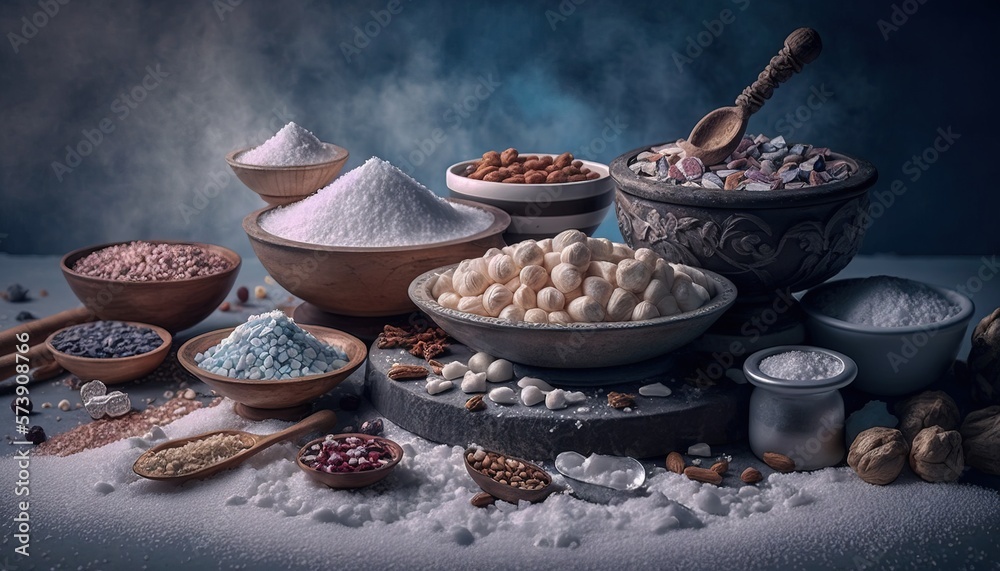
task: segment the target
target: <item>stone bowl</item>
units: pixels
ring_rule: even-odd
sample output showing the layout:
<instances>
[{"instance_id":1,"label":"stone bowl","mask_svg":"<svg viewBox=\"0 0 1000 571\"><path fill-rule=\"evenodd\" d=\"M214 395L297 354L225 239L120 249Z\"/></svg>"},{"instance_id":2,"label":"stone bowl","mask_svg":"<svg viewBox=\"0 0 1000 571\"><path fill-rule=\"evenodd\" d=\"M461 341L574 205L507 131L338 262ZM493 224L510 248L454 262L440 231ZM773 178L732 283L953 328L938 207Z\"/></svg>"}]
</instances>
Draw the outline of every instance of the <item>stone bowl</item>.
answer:
<instances>
[{"instance_id":1,"label":"stone bowl","mask_svg":"<svg viewBox=\"0 0 1000 571\"><path fill-rule=\"evenodd\" d=\"M807 335L813 345L842 352L857 363L858 371L853 387L874 395L897 396L919 391L941 378L954 363L974 312L974 305L971 299L953 290L929 285L960 308L957 314L937 323L903 327L878 327L847 322L824 314L819 303L822 295L831 289L863 278L835 280L809 290L801 300L801 306L806 316L805 323Z\"/></svg>"},{"instance_id":2,"label":"stone bowl","mask_svg":"<svg viewBox=\"0 0 1000 571\"><path fill-rule=\"evenodd\" d=\"M231 399L243 407L236 409L243 416L269 417L265 411L282 411L306 405L334 388L362 365L367 356L367 346L360 340L344 332L324 327L298 324L323 343L338 347L346 353L349 359L348 364L333 371L284 380L261 380L239 379L213 373L200 368L194 357L225 339L236 328L225 328L202 334L189 340L180 347L177 354L178 361L187 371L207 384L217 393Z\"/></svg>"},{"instance_id":3,"label":"stone bowl","mask_svg":"<svg viewBox=\"0 0 1000 571\"><path fill-rule=\"evenodd\" d=\"M155 325L174 333L188 328L200 322L214 312L225 299L236 280L241 264L241 258L237 253L224 247L201 243L164 240L148 240L154 244L182 244L198 247L227 259L231 264L230 268L216 274L181 280L140 282L121 281L88 276L77 272L72 269L78 260L94 252L105 248L130 242L119 242L81 248L65 255L60 262L60 268L74 295L101 320L132 321Z\"/></svg>"},{"instance_id":4,"label":"stone bowl","mask_svg":"<svg viewBox=\"0 0 1000 571\"><path fill-rule=\"evenodd\" d=\"M227 154L226 161L241 182L256 193L270 205L282 205L300 200L328 184L338 176L349 157L348 151L336 145L323 143L325 147L333 152L333 158L324 162L307 165L283 166L263 166L244 163L239 160L240 156L252 147L238 149Z\"/></svg>"},{"instance_id":5,"label":"stone bowl","mask_svg":"<svg viewBox=\"0 0 1000 571\"><path fill-rule=\"evenodd\" d=\"M82 381L100 380L107 385L118 384L143 377L156 369L168 355L172 340L170 333L163 328L144 323L125 322L130 325L151 329L159 336L162 342L159 347L145 353L127 357L113 358L94 358L69 354L57 350L53 344L53 339L62 332L77 326L77 325L66 327L52 333L45 341L45 346L51 353L55 361L63 368L77 376Z\"/></svg>"},{"instance_id":6,"label":"stone bowl","mask_svg":"<svg viewBox=\"0 0 1000 571\"><path fill-rule=\"evenodd\" d=\"M343 473L329 473L318 470L309 466L302 461L302 457L308 452L310 447L323 442L325 437L314 439L302 447L296 456L296 464L308 477L334 489L354 489L369 486L387 477L403 458L404 452L401 446L395 442L386 438L360 433L340 433L332 436L339 439L350 437L356 437L368 441L377 441L392 451L392 460L384 466L370 471Z\"/></svg>"},{"instance_id":7,"label":"stone bowl","mask_svg":"<svg viewBox=\"0 0 1000 571\"><path fill-rule=\"evenodd\" d=\"M275 207L257 210L244 218L243 227L257 256L272 277L289 292L324 311L341 315L366 317L396 315L413 311L414 307L406 293L411 281L422 273L439 266L481 256L491 248L505 246L502 235L510 223L510 216L496 207L452 199L456 203L485 210L494 216L493 223L484 230L467 237L432 244L394 247L345 247L316 245L285 239L263 230L258 221Z\"/></svg>"},{"instance_id":8,"label":"stone bowl","mask_svg":"<svg viewBox=\"0 0 1000 571\"><path fill-rule=\"evenodd\" d=\"M736 289L731 281L713 272L703 271L715 284L716 294L703 306L693 311L641 321L561 324L514 322L498 318L480 316L441 306L432 296L431 290L437 277L458 264L454 264L424 273L411 282L409 293L414 303L448 334L470 348L523 365L563 368L588 368L632 364L669 353L689 343L706 331L735 301Z\"/></svg>"},{"instance_id":9,"label":"stone bowl","mask_svg":"<svg viewBox=\"0 0 1000 571\"><path fill-rule=\"evenodd\" d=\"M590 161L582 161L584 166L601 175L598 179L555 184L515 184L471 179L462 175L466 167L477 161L471 160L451 165L446 172L446 182L452 197L486 204L500 208L511 216L511 224L504 240L511 244L528 239L540 239L551 238L567 229L578 229L589 236L593 234L606 217L614 198L615 182L610 178L607 165ZM547 155L544 153L522 153L526 155Z\"/></svg>"},{"instance_id":10,"label":"stone bowl","mask_svg":"<svg viewBox=\"0 0 1000 571\"><path fill-rule=\"evenodd\" d=\"M846 160L855 172L846 179L810 188L772 191L730 191L692 188L663 183L633 173L627 165L649 145L618 156L610 165L610 174L617 184L616 209L620 229L626 243L633 248L649 247L668 260L711 270L731 279L739 290L741 301L762 301L774 297L776 290L795 292L820 284L843 269L859 251L868 222L869 189L877 180L877 171L871 163L862 159L834 153L830 158Z\"/></svg>"}]
</instances>

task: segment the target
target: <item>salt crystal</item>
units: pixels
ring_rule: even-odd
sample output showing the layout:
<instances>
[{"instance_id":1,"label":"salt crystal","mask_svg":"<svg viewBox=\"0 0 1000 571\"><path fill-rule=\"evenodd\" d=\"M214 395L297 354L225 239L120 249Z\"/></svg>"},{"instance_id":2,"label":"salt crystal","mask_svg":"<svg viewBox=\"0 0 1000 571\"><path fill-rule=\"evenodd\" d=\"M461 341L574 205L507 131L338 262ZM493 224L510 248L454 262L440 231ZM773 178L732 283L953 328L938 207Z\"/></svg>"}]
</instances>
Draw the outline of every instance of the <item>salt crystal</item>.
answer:
<instances>
[{"instance_id":1,"label":"salt crystal","mask_svg":"<svg viewBox=\"0 0 1000 571\"><path fill-rule=\"evenodd\" d=\"M489 392L489 397L494 403L508 405L517 403L517 394L509 387L500 387L494 389Z\"/></svg>"},{"instance_id":2,"label":"salt crystal","mask_svg":"<svg viewBox=\"0 0 1000 571\"><path fill-rule=\"evenodd\" d=\"M487 381L494 383L509 381L513 376L513 366L511 362L505 359L497 359L487 366L486 377Z\"/></svg>"},{"instance_id":3,"label":"salt crystal","mask_svg":"<svg viewBox=\"0 0 1000 571\"><path fill-rule=\"evenodd\" d=\"M538 388L543 392L549 392L555 389L553 387L541 379L530 377L524 377L518 381L517 385L522 388L530 386L534 386Z\"/></svg>"},{"instance_id":4,"label":"salt crystal","mask_svg":"<svg viewBox=\"0 0 1000 571\"><path fill-rule=\"evenodd\" d=\"M636 485L644 479L644 472L633 458L596 454L585 457L575 452L563 452L557 456L555 464L558 471L567 476L583 482L612 488L618 490L626 490Z\"/></svg>"},{"instance_id":5,"label":"salt crystal","mask_svg":"<svg viewBox=\"0 0 1000 571\"><path fill-rule=\"evenodd\" d=\"M689 447L687 454L693 456L698 456L707 457L711 456L711 447L706 443L697 443Z\"/></svg>"},{"instance_id":6,"label":"salt crystal","mask_svg":"<svg viewBox=\"0 0 1000 571\"><path fill-rule=\"evenodd\" d=\"M942 321L958 314L961 308L933 288L920 282L888 276L874 276L868 278L839 282L826 287L816 299L817 307L822 314L850 323L878 327L902 327L928 325Z\"/></svg>"},{"instance_id":7,"label":"salt crystal","mask_svg":"<svg viewBox=\"0 0 1000 571\"><path fill-rule=\"evenodd\" d=\"M291 121L264 143L238 156L237 161L250 165L265 166L293 166L317 164L331 160L336 156L336 151L331 147L325 145L309 131Z\"/></svg>"},{"instance_id":8,"label":"salt crystal","mask_svg":"<svg viewBox=\"0 0 1000 571\"><path fill-rule=\"evenodd\" d=\"M780 379L796 381L810 381L828 379L840 374L844 369L844 363L839 359L826 353L817 351L787 351L770 356L762 360L759 365L760 371L769 376Z\"/></svg>"},{"instance_id":9,"label":"salt crystal","mask_svg":"<svg viewBox=\"0 0 1000 571\"><path fill-rule=\"evenodd\" d=\"M640 395L651 397L664 397L669 396L672 392L672 390L661 383L655 383L642 386L638 391Z\"/></svg>"},{"instance_id":10,"label":"salt crystal","mask_svg":"<svg viewBox=\"0 0 1000 571\"><path fill-rule=\"evenodd\" d=\"M563 393L567 404L577 404L586 401L586 396L584 392L578 391L570 391Z\"/></svg>"},{"instance_id":11,"label":"salt crystal","mask_svg":"<svg viewBox=\"0 0 1000 571\"><path fill-rule=\"evenodd\" d=\"M453 380L463 376L469 370L467 366L457 361L455 361L445 365L442 369L442 376L448 380Z\"/></svg>"},{"instance_id":12,"label":"salt crystal","mask_svg":"<svg viewBox=\"0 0 1000 571\"><path fill-rule=\"evenodd\" d=\"M567 407L566 393L561 389L554 389L547 394L545 400L546 407L550 410L559 410Z\"/></svg>"},{"instance_id":13,"label":"salt crystal","mask_svg":"<svg viewBox=\"0 0 1000 571\"><path fill-rule=\"evenodd\" d=\"M521 389L521 400L525 406L533 406L542 402L545 400L545 395L538 387L529 385Z\"/></svg>"},{"instance_id":14,"label":"salt crystal","mask_svg":"<svg viewBox=\"0 0 1000 571\"><path fill-rule=\"evenodd\" d=\"M487 376L485 372L477 373L470 370L465 372L463 379L460 385L460 389L465 393L475 393L486 392Z\"/></svg>"},{"instance_id":15,"label":"salt crystal","mask_svg":"<svg viewBox=\"0 0 1000 571\"><path fill-rule=\"evenodd\" d=\"M427 379L426 386L426 391L431 395L436 395L452 389L454 385L452 381L438 378Z\"/></svg>"},{"instance_id":16,"label":"salt crystal","mask_svg":"<svg viewBox=\"0 0 1000 571\"><path fill-rule=\"evenodd\" d=\"M336 179L333 183L305 199L276 209L260 218L260 225L265 231L283 238L311 244L348 247L382 247L430 244L471 236L487 228L493 221L493 214L477 208L448 202L384 160L373 157L361 166Z\"/></svg>"}]
</instances>

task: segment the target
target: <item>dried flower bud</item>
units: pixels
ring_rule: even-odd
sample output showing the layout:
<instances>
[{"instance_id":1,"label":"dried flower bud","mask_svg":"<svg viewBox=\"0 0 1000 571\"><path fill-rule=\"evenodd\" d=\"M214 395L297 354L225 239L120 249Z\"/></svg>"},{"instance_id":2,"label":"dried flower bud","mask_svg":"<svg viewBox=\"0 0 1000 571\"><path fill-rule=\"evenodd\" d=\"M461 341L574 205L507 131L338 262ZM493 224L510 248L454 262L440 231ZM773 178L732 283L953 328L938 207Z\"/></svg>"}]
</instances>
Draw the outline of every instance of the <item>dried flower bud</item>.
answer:
<instances>
[{"instance_id":1,"label":"dried flower bud","mask_svg":"<svg viewBox=\"0 0 1000 571\"><path fill-rule=\"evenodd\" d=\"M947 431L958 429L961 419L957 406L953 399L942 391L925 391L897 405L897 412L900 419L900 424L899 428L907 442L911 443L917 434L926 427L938 426Z\"/></svg>"},{"instance_id":2,"label":"dried flower bud","mask_svg":"<svg viewBox=\"0 0 1000 571\"><path fill-rule=\"evenodd\" d=\"M931 482L953 481L958 479L964 468L964 456L961 435L956 430L945 430L938 426L932 426L922 430L917 434L912 443L909 461L912 470L924 480Z\"/></svg>"},{"instance_id":3,"label":"dried flower bud","mask_svg":"<svg viewBox=\"0 0 1000 571\"><path fill-rule=\"evenodd\" d=\"M962 437L965 462L970 466L988 474L1000 475L1000 405L996 405L970 413L962 424L960 432Z\"/></svg>"},{"instance_id":4,"label":"dried flower bud","mask_svg":"<svg viewBox=\"0 0 1000 571\"><path fill-rule=\"evenodd\" d=\"M847 460L848 464L858 475L863 481L877 485L885 485L890 483L898 477L907 461L909 451L909 447L900 431L895 429L880 427L874 427L861 432L855 439L850 448Z\"/></svg>"}]
</instances>

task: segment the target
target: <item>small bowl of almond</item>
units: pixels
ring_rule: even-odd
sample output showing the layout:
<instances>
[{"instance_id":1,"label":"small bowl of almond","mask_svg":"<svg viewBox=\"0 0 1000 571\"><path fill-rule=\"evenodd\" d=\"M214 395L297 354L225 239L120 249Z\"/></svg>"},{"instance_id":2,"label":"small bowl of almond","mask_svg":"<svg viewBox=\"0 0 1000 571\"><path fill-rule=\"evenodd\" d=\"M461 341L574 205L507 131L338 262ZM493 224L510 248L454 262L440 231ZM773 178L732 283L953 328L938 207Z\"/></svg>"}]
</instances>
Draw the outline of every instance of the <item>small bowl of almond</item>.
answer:
<instances>
[{"instance_id":1,"label":"small bowl of almond","mask_svg":"<svg viewBox=\"0 0 1000 571\"><path fill-rule=\"evenodd\" d=\"M559 488L552 483L552 478L544 469L527 461L473 445L464 452L464 462L470 476L483 491L498 499L515 504L522 500L534 503L542 501Z\"/></svg>"}]
</instances>

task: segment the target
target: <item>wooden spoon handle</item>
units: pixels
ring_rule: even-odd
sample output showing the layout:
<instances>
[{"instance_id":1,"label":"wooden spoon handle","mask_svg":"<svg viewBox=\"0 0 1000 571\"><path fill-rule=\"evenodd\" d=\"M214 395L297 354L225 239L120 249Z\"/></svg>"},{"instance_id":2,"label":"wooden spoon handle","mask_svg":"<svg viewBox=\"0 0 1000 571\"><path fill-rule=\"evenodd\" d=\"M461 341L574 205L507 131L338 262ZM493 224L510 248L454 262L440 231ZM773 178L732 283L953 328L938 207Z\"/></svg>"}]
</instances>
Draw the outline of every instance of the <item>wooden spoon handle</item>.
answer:
<instances>
[{"instance_id":1,"label":"wooden spoon handle","mask_svg":"<svg viewBox=\"0 0 1000 571\"><path fill-rule=\"evenodd\" d=\"M43 343L47 337L57 330L70 325L79 324L93 321L97 319L93 312L84 307L79 307L67 310L5 330L0 331L0 356L11 352L15 346L21 343L17 336L24 333L28 334L30 346Z\"/></svg>"},{"instance_id":2,"label":"wooden spoon handle","mask_svg":"<svg viewBox=\"0 0 1000 571\"><path fill-rule=\"evenodd\" d=\"M736 105L746 109L748 115L756 112L773 93L774 89L780 84L802 69L804 65L816 59L822 50L822 42L817 32L811 28L804 27L795 30L786 38L784 46L777 55L773 57L754 83L743 90L736 100Z\"/></svg>"},{"instance_id":3,"label":"wooden spoon handle","mask_svg":"<svg viewBox=\"0 0 1000 571\"><path fill-rule=\"evenodd\" d=\"M260 439L255 447L256 449L261 450L278 442L297 437L313 431L318 431L334 425L337 420L336 414L330 410L322 410L313 414L292 426L281 431L266 436Z\"/></svg>"},{"instance_id":4,"label":"wooden spoon handle","mask_svg":"<svg viewBox=\"0 0 1000 571\"><path fill-rule=\"evenodd\" d=\"M31 346L26 353L19 353L11 352L0 356L0 380L6 379L13 376L17 373L17 366L27 364L30 369L34 370L40 367L47 367L41 371L48 371L54 361L52 354L44 343L38 343L37 345ZM43 376L38 376L32 375L32 380L42 380ZM20 354L21 358L17 359Z\"/></svg>"}]
</instances>

